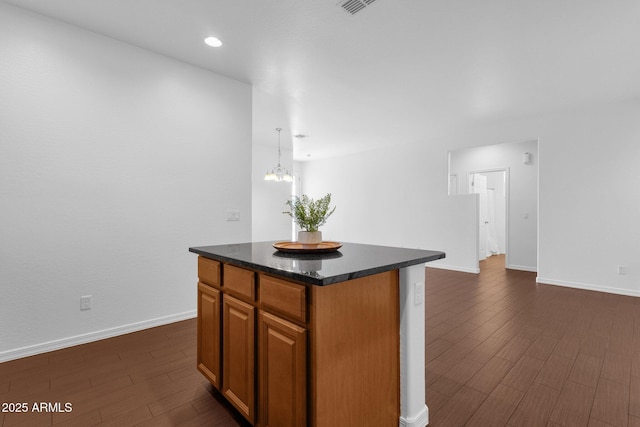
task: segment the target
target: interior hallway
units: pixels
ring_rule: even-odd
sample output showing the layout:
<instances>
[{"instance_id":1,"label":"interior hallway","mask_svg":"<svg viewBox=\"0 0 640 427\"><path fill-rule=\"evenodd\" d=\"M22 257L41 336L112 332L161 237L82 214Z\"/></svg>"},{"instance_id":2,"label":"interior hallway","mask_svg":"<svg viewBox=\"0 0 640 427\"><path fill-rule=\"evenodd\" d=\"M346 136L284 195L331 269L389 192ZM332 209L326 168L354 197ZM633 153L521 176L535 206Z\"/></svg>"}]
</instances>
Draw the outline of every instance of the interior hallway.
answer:
<instances>
[{"instance_id":1,"label":"interior hallway","mask_svg":"<svg viewBox=\"0 0 640 427\"><path fill-rule=\"evenodd\" d=\"M575 426L640 426L640 298L630 297L535 284L535 273L505 270L503 256L495 256L483 261L480 275L428 268L426 284L427 338L427 401L430 411L430 426ZM131 425L152 426L243 426L241 419L228 406L211 397L212 389L195 368L196 323L193 319L97 342L0 364L0 402L70 402L72 412L40 413L0 413L0 426L127 426Z\"/></svg>"}]
</instances>

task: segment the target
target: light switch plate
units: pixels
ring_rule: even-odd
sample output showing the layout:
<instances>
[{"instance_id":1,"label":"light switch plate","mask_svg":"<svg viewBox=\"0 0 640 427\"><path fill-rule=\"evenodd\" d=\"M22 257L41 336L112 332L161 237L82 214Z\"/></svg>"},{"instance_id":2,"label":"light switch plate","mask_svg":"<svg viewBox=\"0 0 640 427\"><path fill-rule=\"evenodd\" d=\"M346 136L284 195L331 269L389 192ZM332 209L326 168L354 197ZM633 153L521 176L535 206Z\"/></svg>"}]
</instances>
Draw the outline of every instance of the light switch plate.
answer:
<instances>
[{"instance_id":1,"label":"light switch plate","mask_svg":"<svg viewBox=\"0 0 640 427\"><path fill-rule=\"evenodd\" d=\"M92 296L90 295L86 295L88 296L81 296L80 309L82 311L88 310L91 309L91 302Z\"/></svg>"}]
</instances>

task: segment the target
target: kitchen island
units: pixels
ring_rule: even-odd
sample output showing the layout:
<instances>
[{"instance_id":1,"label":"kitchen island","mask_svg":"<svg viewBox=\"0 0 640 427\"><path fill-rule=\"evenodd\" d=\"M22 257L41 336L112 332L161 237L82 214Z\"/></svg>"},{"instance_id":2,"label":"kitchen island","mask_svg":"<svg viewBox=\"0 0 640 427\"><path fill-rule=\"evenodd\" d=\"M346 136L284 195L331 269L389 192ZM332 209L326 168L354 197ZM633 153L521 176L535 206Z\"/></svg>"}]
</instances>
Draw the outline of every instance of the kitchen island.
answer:
<instances>
[{"instance_id":1,"label":"kitchen island","mask_svg":"<svg viewBox=\"0 0 640 427\"><path fill-rule=\"evenodd\" d=\"M411 426L422 427L428 423L428 409L425 403L424 356L424 263L444 258L444 252L346 243L337 251L318 254L284 253L274 249L272 241L189 248L198 255L198 369L251 424L262 426Z\"/></svg>"}]
</instances>

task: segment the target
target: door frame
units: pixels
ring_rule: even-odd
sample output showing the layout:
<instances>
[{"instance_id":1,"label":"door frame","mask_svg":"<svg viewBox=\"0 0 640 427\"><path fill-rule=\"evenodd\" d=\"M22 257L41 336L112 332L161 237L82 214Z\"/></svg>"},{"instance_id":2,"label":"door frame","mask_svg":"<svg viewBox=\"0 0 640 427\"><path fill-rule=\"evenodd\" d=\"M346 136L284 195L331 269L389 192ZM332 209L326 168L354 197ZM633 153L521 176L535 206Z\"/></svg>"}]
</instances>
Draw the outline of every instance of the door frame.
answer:
<instances>
[{"instance_id":1,"label":"door frame","mask_svg":"<svg viewBox=\"0 0 640 427\"><path fill-rule=\"evenodd\" d=\"M472 175L477 174L497 172L505 172L505 189L504 187L505 195L505 268L511 264L509 264L510 244L510 167L502 167L500 168L478 169L476 170L467 170L467 183L469 183ZM476 253L479 255L480 250L479 231L476 234ZM478 217L476 222L479 224L479 209L477 209ZM478 269L479 267L479 260L478 262Z\"/></svg>"}]
</instances>

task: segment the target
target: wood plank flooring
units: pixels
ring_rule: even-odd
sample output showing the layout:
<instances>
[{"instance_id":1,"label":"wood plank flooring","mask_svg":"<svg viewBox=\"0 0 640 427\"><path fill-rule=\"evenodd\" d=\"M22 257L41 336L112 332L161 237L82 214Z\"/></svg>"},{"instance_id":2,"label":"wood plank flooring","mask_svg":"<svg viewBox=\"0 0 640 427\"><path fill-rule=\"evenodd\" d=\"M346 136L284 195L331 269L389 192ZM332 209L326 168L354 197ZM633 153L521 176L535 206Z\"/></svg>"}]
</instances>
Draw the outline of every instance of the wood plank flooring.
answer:
<instances>
[{"instance_id":1,"label":"wood plank flooring","mask_svg":"<svg viewBox=\"0 0 640 427\"><path fill-rule=\"evenodd\" d=\"M640 298L566 288L535 283L535 273L504 270L504 256L494 256L482 262L480 275L427 268L426 291L426 338L427 404L430 411L430 427L456 426L581 426L596 427L617 426L640 427Z\"/></svg>"},{"instance_id":2,"label":"wood plank flooring","mask_svg":"<svg viewBox=\"0 0 640 427\"><path fill-rule=\"evenodd\" d=\"M466 426L579 426L598 427L617 426L640 427L640 298L622 296L537 284L534 273L504 270L504 257L492 257L483 262L479 275L427 268L426 293L427 397L431 427ZM247 426L239 415L221 398L195 369L196 320L188 320L131 334L0 364L0 403L29 403L28 413L0 413L0 426L221 426ZM38 402L72 404L72 412L35 412L32 405Z\"/></svg>"},{"instance_id":3,"label":"wood plank flooring","mask_svg":"<svg viewBox=\"0 0 640 427\"><path fill-rule=\"evenodd\" d=\"M96 342L0 364L0 402L25 402L30 406L27 413L0 413L1 427L20 426L118 426L220 426L248 426L232 408L217 401L222 399L196 369L196 320L192 319ZM68 401L72 406L72 412L35 412L32 405L40 402L61 402L62 408Z\"/></svg>"}]
</instances>

